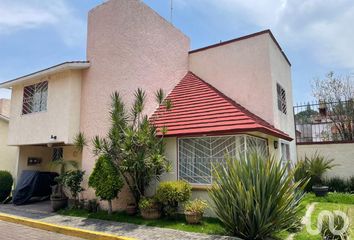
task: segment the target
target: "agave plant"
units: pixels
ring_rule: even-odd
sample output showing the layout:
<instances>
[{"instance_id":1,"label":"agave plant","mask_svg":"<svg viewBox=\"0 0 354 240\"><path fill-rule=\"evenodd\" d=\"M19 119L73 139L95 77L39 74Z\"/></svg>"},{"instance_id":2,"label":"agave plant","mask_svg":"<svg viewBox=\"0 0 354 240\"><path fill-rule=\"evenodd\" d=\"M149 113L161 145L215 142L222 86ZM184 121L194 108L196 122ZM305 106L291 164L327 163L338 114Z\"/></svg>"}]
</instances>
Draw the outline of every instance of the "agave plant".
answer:
<instances>
[{"instance_id":1,"label":"agave plant","mask_svg":"<svg viewBox=\"0 0 354 240\"><path fill-rule=\"evenodd\" d=\"M213 209L218 217L224 224L227 230L233 235L245 239L264 239L273 235L282 230L291 228L298 222L296 217L301 209L299 203L304 195L301 189L303 185L302 181L294 182L294 171L287 172L287 167L283 167L280 160L255 152L246 154L248 156L230 157L226 157L226 164L214 166L214 178L213 185L209 193L213 203Z\"/></svg>"},{"instance_id":2,"label":"agave plant","mask_svg":"<svg viewBox=\"0 0 354 240\"><path fill-rule=\"evenodd\" d=\"M332 169L334 167L338 165L334 164L333 163L334 159L329 159L323 156L322 156L317 152L310 157L305 156L305 161L307 165L309 175L314 186L315 185L322 185L322 182L323 176L327 171Z\"/></svg>"}]
</instances>

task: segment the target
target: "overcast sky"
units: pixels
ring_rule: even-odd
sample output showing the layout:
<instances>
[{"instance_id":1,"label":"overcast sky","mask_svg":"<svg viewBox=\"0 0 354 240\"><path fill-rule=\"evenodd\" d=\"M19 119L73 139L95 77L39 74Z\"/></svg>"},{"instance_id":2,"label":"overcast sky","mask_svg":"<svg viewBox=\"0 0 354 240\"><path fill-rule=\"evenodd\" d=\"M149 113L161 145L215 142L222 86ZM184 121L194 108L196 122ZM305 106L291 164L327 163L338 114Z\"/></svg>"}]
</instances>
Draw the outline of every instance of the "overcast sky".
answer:
<instances>
[{"instance_id":1,"label":"overcast sky","mask_svg":"<svg viewBox=\"0 0 354 240\"><path fill-rule=\"evenodd\" d=\"M192 49L223 41L269 28L273 32L292 64L293 93L295 102L303 102L312 99L310 83L315 77L322 77L330 70L345 75L354 73L354 1L349 0L213 0L173 0L173 24L191 38ZM85 59L87 11L104 1L100 0L0 0L0 82L14 78L64 61ZM167 19L170 20L170 0L145 0L143 1ZM10 97L9 92L0 89L0 97Z\"/></svg>"}]
</instances>

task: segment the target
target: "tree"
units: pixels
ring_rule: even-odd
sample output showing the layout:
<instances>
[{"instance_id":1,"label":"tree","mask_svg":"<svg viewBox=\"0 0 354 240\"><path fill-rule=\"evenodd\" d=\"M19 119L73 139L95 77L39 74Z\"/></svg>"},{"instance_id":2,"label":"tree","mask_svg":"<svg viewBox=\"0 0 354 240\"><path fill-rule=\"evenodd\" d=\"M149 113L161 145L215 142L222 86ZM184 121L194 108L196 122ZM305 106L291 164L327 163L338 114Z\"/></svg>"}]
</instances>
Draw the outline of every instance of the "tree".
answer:
<instances>
[{"instance_id":1,"label":"tree","mask_svg":"<svg viewBox=\"0 0 354 240\"><path fill-rule=\"evenodd\" d=\"M157 130L149 121L148 117L143 113L145 103L146 95L143 90L139 89L135 92L135 100L130 111L130 115L126 112L124 104L118 92L112 94L112 101L110 113L111 127L108 133L107 137L103 138L96 136L93 141L95 155L103 154L109 156L123 176L137 204L146 191L145 190L153 179L158 179L162 173L169 170L169 163L164 155L164 138L157 136ZM168 100L164 100L164 94L162 90L158 90L155 96L158 104L164 104L167 110L172 107L172 103ZM162 129L163 134L167 129Z\"/></svg>"},{"instance_id":2,"label":"tree","mask_svg":"<svg viewBox=\"0 0 354 240\"><path fill-rule=\"evenodd\" d=\"M64 186L69 188L70 191L72 196L74 199L74 206L77 207L78 205L78 197L79 193L83 191L85 189L81 187L82 180L83 182L83 177L85 173L85 171L77 170L72 170L74 171L70 171L63 173L65 174L61 176L62 180Z\"/></svg>"},{"instance_id":3,"label":"tree","mask_svg":"<svg viewBox=\"0 0 354 240\"><path fill-rule=\"evenodd\" d=\"M110 158L106 155L101 155L96 162L94 169L89 178L89 182L88 183L90 187L94 188L97 196L104 200L108 201L108 214L112 214L112 200L116 198L118 194L121 190L124 185L123 179L122 179L121 175L115 166Z\"/></svg>"},{"instance_id":4,"label":"tree","mask_svg":"<svg viewBox=\"0 0 354 240\"><path fill-rule=\"evenodd\" d=\"M326 110L326 115L331 121L334 125L337 130L341 140L354 140L354 82L352 77L350 76L343 77L334 75L334 72L329 72L324 79L317 79L313 82L312 87L313 94L314 96Z\"/></svg>"}]
</instances>

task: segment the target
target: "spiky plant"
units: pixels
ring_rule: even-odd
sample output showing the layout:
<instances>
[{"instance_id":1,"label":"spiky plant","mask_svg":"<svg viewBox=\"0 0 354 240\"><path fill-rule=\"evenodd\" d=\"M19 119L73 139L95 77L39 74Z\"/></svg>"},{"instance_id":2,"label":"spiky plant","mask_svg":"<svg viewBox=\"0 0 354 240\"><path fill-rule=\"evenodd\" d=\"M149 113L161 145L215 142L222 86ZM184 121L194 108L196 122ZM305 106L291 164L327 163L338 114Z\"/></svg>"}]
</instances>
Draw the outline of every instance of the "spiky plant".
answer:
<instances>
[{"instance_id":1,"label":"spiky plant","mask_svg":"<svg viewBox=\"0 0 354 240\"><path fill-rule=\"evenodd\" d=\"M329 159L321 155L317 152L310 157L305 156L305 161L307 165L308 169L308 173L311 179L311 182L315 185L322 185L322 182L323 176L327 171L332 169L334 167L338 165L334 164L333 165L334 159Z\"/></svg>"},{"instance_id":2,"label":"spiky plant","mask_svg":"<svg viewBox=\"0 0 354 240\"><path fill-rule=\"evenodd\" d=\"M164 155L164 143L163 138L158 137L156 129L149 121L147 116L144 113L144 109L146 97L146 93L141 89L137 89L134 95L135 100L131 109L130 114L126 112L124 104L119 94L116 92L111 96L112 101L110 114L111 120L111 127L109 131L108 136L104 137L97 136L93 139L94 153L96 156L105 155L113 162L120 172L132 193L137 204L144 194L145 190L153 179L158 179L161 174L170 168L169 163ZM154 95L159 104L164 101L164 94L161 89Z\"/></svg>"},{"instance_id":3,"label":"spiky plant","mask_svg":"<svg viewBox=\"0 0 354 240\"><path fill-rule=\"evenodd\" d=\"M264 239L273 235L282 230L291 228L296 222L296 217L301 209L299 203L303 196L303 192L300 191L302 182L294 182L294 171L287 172L287 168L282 166L281 162L274 158L263 155L256 151L248 153L246 157L243 154L238 157L227 157L225 164L216 165L213 168L214 177L212 189L208 193L214 204L212 205L217 216L222 221L229 233L235 236L245 239Z\"/></svg>"}]
</instances>

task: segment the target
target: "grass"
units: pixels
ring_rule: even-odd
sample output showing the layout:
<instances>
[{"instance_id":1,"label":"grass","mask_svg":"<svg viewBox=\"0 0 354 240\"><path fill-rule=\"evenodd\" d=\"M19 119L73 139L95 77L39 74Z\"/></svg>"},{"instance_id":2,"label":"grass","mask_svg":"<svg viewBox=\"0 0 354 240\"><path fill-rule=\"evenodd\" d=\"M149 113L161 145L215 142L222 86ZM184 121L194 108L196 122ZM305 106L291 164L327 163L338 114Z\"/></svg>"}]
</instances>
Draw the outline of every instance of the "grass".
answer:
<instances>
[{"instance_id":1,"label":"grass","mask_svg":"<svg viewBox=\"0 0 354 240\"><path fill-rule=\"evenodd\" d=\"M187 224L183 216L179 216L174 219L168 219L164 218L155 220L147 220L143 219L139 216L130 216L123 212L116 212L111 215L108 215L107 212L101 211L94 213L90 213L86 210L76 209L71 209L69 210L61 210L59 213L63 215L81 217L95 219L106 220L118 222L132 223L134 224L150 226L166 228L191 232L210 234L222 235L226 234L224 229L221 223L218 219L212 218L204 218L201 224L197 225L191 225Z\"/></svg>"},{"instance_id":2,"label":"grass","mask_svg":"<svg viewBox=\"0 0 354 240\"><path fill-rule=\"evenodd\" d=\"M73 209L69 210L63 210L59 212L61 215L75 216L94 219L108 220L110 221L131 223L141 225L152 226L199 233L222 235L226 234L221 222L217 219L213 218L204 218L202 224L198 225L188 225L185 221L184 216L179 216L175 219L168 219L164 218L156 220L147 220L143 219L139 216L130 216L123 212L116 212L110 215L103 211L95 213L90 213L85 210L76 210ZM317 197L313 194L310 193L305 195L305 196L301 203L304 209L300 212L301 216L305 215L306 210L306 206L314 202L318 202L311 217L312 228L316 227L318 214L323 210L333 211L334 210L340 210L345 211L350 210L351 217L354 217L354 194L336 193L330 193L325 197ZM319 235L313 236L308 233L304 227L300 232L295 233L294 240L320 240L321 238ZM281 239L285 239L291 234L287 231L283 231L275 235L276 238ZM351 225L351 231L354 235L354 225ZM352 235L350 239L354 239Z\"/></svg>"},{"instance_id":3,"label":"grass","mask_svg":"<svg viewBox=\"0 0 354 240\"><path fill-rule=\"evenodd\" d=\"M330 193L325 197L317 197L313 194L307 194L304 198L302 202L303 205L307 205L313 202L317 202L315 209L311 216L311 227L314 229L317 225L317 219L320 212L324 210L330 211L339 210L346 212L348 211L350 219L353 219L354 207L354 194L336 193ZM305 227L293 237L296 240L322 240L321 236L317 235L310 235L307 231ZM350 226L350 239L354 239L352 235L354 232L354 226L352 223Z\"/></svg>"}]
</instances>

